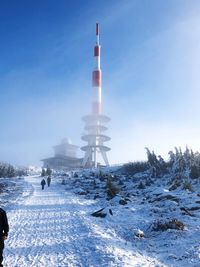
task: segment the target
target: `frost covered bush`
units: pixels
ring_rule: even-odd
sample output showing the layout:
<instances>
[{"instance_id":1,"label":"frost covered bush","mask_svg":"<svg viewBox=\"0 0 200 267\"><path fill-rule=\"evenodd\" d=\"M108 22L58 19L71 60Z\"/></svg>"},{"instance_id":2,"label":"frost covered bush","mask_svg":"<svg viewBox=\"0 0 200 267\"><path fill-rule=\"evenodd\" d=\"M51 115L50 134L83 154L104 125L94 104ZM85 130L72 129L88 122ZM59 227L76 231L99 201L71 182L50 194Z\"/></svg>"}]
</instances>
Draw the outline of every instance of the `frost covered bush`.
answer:
<instances>
[{"instance_id":1,"label":"frost covered bush","mask_svg":"<svg viewBox=\"0 0 200 267\"><path fill-rule=\"evenodd\" d=\"M154 182L150 179L147 179L145 183L145 186L151 186L153 183Z\"/></svg>"},{"instance_id":2,"label":"frost covered bush","mask_svg":"<svg viewBox=\"0 0 200 267\"><path fill-rule=\"evenodd\" d=\"M183 189L187 190L191 192L193 192L193 190L192 185L190 181L185 181L183 185Z\"/></svg>"},{"instance_id":3,"label":"frost covered bush","mask_svg":"<svg viewBox=\"0 0 200 267\"><path fill-rule=\"evenodd\" d=\"M176 179L175 178L173 182L172 180L172 184L169 188L169 192L170 191L176 190L180 185L181 187L181 181Z\"/></svg>"},{"instance_id":4,"label":"frost covered bush","mask_svg":"<svg viewBox=\"0 0 200 267\"><path fill-rule=\"evenodd\" d=\"M116 196L119 192L120 191L118 187L112 182L112 178L110 175L107 180L106 186L107 190L107 194L110 199L111 199Z\"/></svg>"},{"instance_id":5,"label":"frost covered bush","mask_svg":"<svg viewBox=\"0 0 200 267\"><path fill-rule=\"evenodd\" d=\"M9 178L19 176L27 175L27 169L23 167L15 167L10 164L6 163L0 162L0 178L8 177Z\"/></svg>"},{"instance_id":6,"label":"frost covered bush","mask_svg":"<svg viewBox=\"0 0 200 267\"><path fill-rule=\"evenodd\" d=\"M151 177L157 177L162 175L168 172L167 165L167 164L164 160L160 155L158 156L157 157L153 150L151 153L150 151L147 147L146 149L148 162L147 160L147 162L150 167L151 173Z\"/></svg>"},{"instance_id":7,"label":"frost covered bush","mask_svg":"<svg viewBox=\"0 0 200 267\"><path fill-rule=\"evenodd\" d=\"M140 189L145 189L145 186L143 182L141 181L138 186L137 188Z\"/></svg>"},{"instance_id":8,"label":"frost covered bush","mask_svg":"<svg viewBox=\"0 0 200 267\"><path fill-rule=\"evenodd\" d=\"M149 165L147 161L139 161L135 162L131 162L124 165L123 168L125 171L126 172L130 174L134 174L133 175L140 172L143 172L149 169Z\"/></svg>"},{"instance_id":9,"label":"frost covered bush","mask_svg":"<svg viewBox=\"0 0 200 267\"><path fill-rule=\"evenodd\" d=\"M180 221L176 219L172 219L170 220L165 222L161 221L158 221L154 222L153 227L152 225L152 230L155 231L165 231L169 229L182 230L184 230L185 225Z\"/></svg>"},{"instance_id":10,"label":"frost covered bush","mask_svg":"<svg viewBox=\"0 0 200 267\"><path fill-rule=\"evenodd\" d=\"M190 172L190 176L192 179L196 179L200 177L200 166L192 165L191 168Z\"/></svg>"},{"instance_id":11,"label":"frost covered bush","mask_svg":"<svg viewBox=\"0 0 200 267\"><path fill-rule=\"evenodd\" d=\"M16 171L14 167L12 165L4 163L0 163L0 178L5 177L15 177L16 175Z\"/></svg>"},{"instance_id":12,"label":"frost covered bush","mask_svg":"<svg viewBox=\"0 0 200 267\"><path fill-rule=\"evenodd\" d=\"M174 190L177 184L179 184L178 180L182 182L186 180L187 181L190 179L195 179L200 178L200 153L198 152L194 153L190 148L189 150L187 146L184 152L179 148L175 147L175 151L169 151L169 159L168 161L164 161L164 159L160 156L156 156L156 155L153 150L152 152L147 148L146 147L147 152L148 164L149 162L151 173L151 177L160 177L166 175L164 174L169 174L171 177L171 184L175 186L170 190Z\"/></svg>"},{"instance_id":13,"label":"frost covered bush","mask_svg":"<svg viewBox=\"0 0 200 267\"><path fill-rule=\"evenodd\" d=\"M168 180L169 190L175 190L179 187L185 183L184 188L192 191L192 187L188 182L192 183L192 179L200 179L200 152L194 152L190 149L187 146L184 152L181 148L174 147L174 151L169 151L169 160L164 160L159 154L158 156L152 151L146 148L147 156L147 161L141 161L130 163L125 164L122 170L125 170L128 174L132 175L146 171L148 176L147 181L143 181L145 185L140 184L138 188L143 189L144 185L149 186L152 185L150 181L155 182L155 178L165 178Z\"/></svg>"}]
</instances>

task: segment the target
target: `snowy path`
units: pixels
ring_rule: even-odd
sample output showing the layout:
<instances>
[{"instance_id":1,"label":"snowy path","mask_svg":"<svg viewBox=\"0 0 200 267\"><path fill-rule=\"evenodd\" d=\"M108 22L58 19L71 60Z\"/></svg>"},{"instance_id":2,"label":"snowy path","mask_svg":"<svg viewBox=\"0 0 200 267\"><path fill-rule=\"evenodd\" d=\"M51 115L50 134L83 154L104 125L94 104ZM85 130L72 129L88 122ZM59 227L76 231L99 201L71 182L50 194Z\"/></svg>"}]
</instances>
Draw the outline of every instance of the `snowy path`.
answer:
<instances>
[{"instance_id":1,"label":"snowy path","mask_svg":"<svg viewBox=\"0 0 200 267\"><path fill-rule=\"evenodd\" d=\"M111 229L101 228L102 220L99 224L95 224L95 218L89 215L96 208L93 201L89 200L84 200L73 194L69 191L65 191L63 186L54 181L51 186L42 191L40 185L40 177L28 177L27 190L30 194L23 199L8 212L8 217L10 225L10 229L9 238L6 242L4 266L9 267L49 267L74 266L78 267L121 266L151 266L145 264L146 260L140 259L140 264L137 265L138 261L138 255L134 254L128 247L125 247L124 241L120 240Z\"/></svg>"}]
</instances>

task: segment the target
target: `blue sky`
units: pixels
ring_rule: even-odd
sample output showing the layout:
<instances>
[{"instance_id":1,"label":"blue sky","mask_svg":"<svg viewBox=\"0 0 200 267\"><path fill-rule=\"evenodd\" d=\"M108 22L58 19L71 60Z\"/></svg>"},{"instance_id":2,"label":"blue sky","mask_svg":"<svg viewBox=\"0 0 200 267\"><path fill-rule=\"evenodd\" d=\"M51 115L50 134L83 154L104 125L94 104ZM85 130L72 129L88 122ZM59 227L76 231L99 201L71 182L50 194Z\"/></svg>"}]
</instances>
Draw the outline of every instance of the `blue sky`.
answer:
<instances>
[{"instance_id":1,"label":"blue sky","mask_svg":"<svg viewBox=\"0 0 200 267\"><path fill-rule=\"evenodd\" d=\"M81 117L90 112L92 90L91 83L91 73L94 65L93 58L93 48L95 41L95 22L100 22L102 53L103 91L104 113L111 117L108 133L112 139L108 144L112 149L108 154L111 163L118 163L136 160L141 160L146 158L144 147L148 147L164 157L168 157L167 152L177 146L185 147L187 145L197 151L200 147L200 111L199 107L200 91L200 77L199 73L200 65L200 2L196 0L107 0L96 1L44 0L40 1L34 0L2 0L0 4L0 94L1 98L0 113L1 128L0 133L0 160L22 165L31 164L40 164L40 159L53 155L52 146L60 142L62 138L69 137L75 145L84 145L80 138L84 127Z\"/></svg>"}]
</instances>

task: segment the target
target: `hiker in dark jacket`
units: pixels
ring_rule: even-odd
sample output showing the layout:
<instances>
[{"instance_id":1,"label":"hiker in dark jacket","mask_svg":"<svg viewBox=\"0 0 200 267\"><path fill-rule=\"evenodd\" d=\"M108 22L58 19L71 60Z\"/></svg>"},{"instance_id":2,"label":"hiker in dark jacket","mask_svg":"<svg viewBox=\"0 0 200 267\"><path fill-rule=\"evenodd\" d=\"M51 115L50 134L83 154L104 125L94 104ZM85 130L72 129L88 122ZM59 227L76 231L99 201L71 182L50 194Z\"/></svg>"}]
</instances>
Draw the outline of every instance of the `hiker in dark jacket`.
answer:
<instances>
[{"instance_id":1,"label":"hiker in dark jacket","mask_svg":"<svg viewBox=\"0 0 200 267\"><path fill-rule=\"evenodd\" d=\"M46 185L45 179L42 179L41 183L42 189L43 191L44 189L45 183Z\"/></svg>"},{"instance_id":2,"label":"hiker in dark jacket","mask_svg":"<svg viewBox=\"0 0 200 267\"><path fill-rule=\"evenodd\" d=\"M5 240L6 240L8 236L9 228L6 212L2 209L0 207L0 267L2 267L3 257L4 241Z\"/></svg>"},{"instance_id":3,"label":"hiker in dark jacket","mask_svg":"<svg viewBox=\"0 0 200 267\"><path fill-rule=\"evenodd\" d=\"M48 176L47 180L48 188L50 185L51 181L51 177L49 176Z\"/></svg>"}]
</instances>

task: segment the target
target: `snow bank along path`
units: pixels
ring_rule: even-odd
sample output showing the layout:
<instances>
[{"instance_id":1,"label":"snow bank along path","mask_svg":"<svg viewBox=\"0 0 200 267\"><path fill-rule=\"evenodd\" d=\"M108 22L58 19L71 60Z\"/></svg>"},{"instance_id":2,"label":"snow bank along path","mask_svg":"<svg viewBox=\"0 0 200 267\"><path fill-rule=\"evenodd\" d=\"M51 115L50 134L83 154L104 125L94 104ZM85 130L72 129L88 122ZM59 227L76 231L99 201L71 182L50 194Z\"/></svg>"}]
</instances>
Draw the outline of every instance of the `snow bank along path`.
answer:
<instances>
[{"instance_id":1,"label":"snow bank along path","mask_svg":"<svg viewBox=\"0 0 200 267\"><path fill-rule=\"evenodd\" d=\"M10 227L9 239L6 242L6 247L4 253L5 258L4 263L4 267L49 267L72 266L82 267L119 266L151 266L144 264L148 261L140 255L136 255L127 245L124 241L118 238L114 232L104 226L105 219L95 218L89 214L96 209L94 201L82 199L70 192L65 190L63 186L54 180L49 188L47 185L43 191L40 185L41 177L27 177L25 186L24 197L8 210L8 216Z\"/></svg>"}]
</instances>

